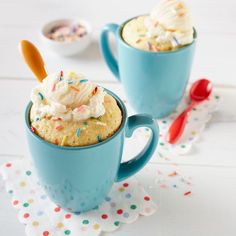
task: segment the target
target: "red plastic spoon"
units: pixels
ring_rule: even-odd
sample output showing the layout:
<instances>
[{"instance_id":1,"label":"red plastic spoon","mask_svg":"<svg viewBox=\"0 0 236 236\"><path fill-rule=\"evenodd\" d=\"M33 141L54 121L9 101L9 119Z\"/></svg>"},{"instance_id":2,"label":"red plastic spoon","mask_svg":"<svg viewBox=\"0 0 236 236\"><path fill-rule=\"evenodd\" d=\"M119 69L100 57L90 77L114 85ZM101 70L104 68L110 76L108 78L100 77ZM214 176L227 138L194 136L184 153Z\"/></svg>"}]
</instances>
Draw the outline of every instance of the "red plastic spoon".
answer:
<instances>
[{"instance_id":1,"label":"red plastic spoon","mask_svg":"<svg viewBox=\"0 0 236 236\"><path fill-rule=\"evenodd\" d=\"M182 135L183 132L187 121L188 116L190 112L194 107L208 98L212 91L212 84L209 80L205 79L200 79L193 83L190 90L189 96L191 101L189 105L174 121L170 127L166 138L167 142L171 143L172 144L176 143Z\"/></svg>"}]
</instances>

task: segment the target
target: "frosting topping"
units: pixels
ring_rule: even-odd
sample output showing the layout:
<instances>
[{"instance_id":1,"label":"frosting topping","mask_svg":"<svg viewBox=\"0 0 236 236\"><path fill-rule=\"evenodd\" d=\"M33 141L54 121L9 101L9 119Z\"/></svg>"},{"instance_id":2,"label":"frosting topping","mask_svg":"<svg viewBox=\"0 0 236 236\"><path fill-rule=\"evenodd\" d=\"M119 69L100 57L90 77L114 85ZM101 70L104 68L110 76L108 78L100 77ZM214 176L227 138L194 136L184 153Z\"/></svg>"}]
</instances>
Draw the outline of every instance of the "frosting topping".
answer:
<instances>
[{"instance_id":1,"label":"frosting topping","mask_svg":"<svg viewBox=\"0 0 236 236\"><path fill-rule=\"evenodd\" d=\"M103 104L106 93L103 88L96 85L87 80L84 76L71 72L64 73L64 75L62 71L60 73L56 73L49 75L43 80L41 84L37 85L31 92L31 101L33 102L32 111L31 115L34 120L46 117L50 117L57 118L61 119L65 121L80 121L88 119L93 117L96 118L105 114L105 109Z\"/></svg>"},{"instance_id":2,"label":"frosting topping","mask_svg":"<svg viewBox=\"0 0 236 236\"><path fill-rule=\"evenodd\" d=\"M193 40L193 27L192 18L188 8L185 3L179 0L162 0L151 12L149 16L146 17L145 25L148 31L147 33L149 37L157 37L156 39L158 43L163 43L170 42L174 48L179 45L185 45L191 43Z\"/></svg>"}]
</instances>

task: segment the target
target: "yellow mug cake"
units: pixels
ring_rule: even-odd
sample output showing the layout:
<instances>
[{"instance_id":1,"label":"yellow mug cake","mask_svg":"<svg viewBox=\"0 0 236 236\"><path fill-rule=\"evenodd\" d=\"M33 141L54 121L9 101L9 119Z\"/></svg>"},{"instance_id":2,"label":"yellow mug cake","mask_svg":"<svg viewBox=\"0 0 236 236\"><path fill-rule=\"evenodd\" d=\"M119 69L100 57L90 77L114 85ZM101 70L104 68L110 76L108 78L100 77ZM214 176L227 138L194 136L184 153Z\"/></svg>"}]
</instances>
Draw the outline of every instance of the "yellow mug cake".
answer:
<instances>
[{"instance_id":1,"label":"yellow mug cake","mask_svg":"<svg viewBox=\"0 0 236 236\"><path fill-rule=\"evenodd\" d=\"M30 114L31 128L33 132L48 142L63 146L70 146L74 147L81 146L85 146L95 144L110 137L119 129L122 119L122 113L115 99L110 95L101 87L87 80L84 76L71 72L64 73L60 72L49 75L38 85L32 90L31 96L32 106Z\"/></svg>"},{"instance_id":2,"label":"yellow mug cake","mask_svg":"<svg viewBox=\"0 0 236 236\"><path fill-rule=\"evenodd\" d=\"M174 50L182 47L189 44L193 41L193 32L194 34L192 19L190 12L185 3L179 0L162 0L148 15L140 16L132 19L125 24L122 31L122 37L125 42L131 46L138 49L148 51L165 51Z\"/></svg>"}]
</instances>

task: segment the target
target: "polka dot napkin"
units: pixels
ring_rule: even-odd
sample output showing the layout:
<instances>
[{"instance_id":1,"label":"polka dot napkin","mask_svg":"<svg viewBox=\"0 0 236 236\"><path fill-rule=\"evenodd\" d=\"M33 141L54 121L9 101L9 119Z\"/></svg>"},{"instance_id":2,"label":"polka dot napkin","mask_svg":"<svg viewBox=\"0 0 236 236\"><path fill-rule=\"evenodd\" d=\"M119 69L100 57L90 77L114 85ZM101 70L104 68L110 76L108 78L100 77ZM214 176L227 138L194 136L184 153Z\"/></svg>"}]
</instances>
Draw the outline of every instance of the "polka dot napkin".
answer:
<instances>
[{"instance_id":1,"label":"polka dot napkin","mask_svg":"<svg viewBox=\"0 0 236 236\"><path fill-rule=\"evenodd\" d=\"M109 195L105 198L103 203L95 209L86 213L82 213L72 214L55 205L47 196L39 184L34 168L28 159L24 158L3 165L0 169L0 173L5 181L6 189L11 196L12 205L19 210L18 217L20 222L26 225L26 235L33 236L48 236L77 235L94 236L99 235L102 231L106 232L110 232L119 228L120 224L125 223L131 223L135 221L139 218L139 215L147 216L151 215L156 211L157 207L145 190L137 181L135 178L129 178L126 182L115 183Z\"/></svg>"},{"instance_id":2,"label":"polka dot napkin","mask_svg":"<svg viewBox=\"0 0 236 236\"><path fill-rule=\"evenodd\" d=\"M159 154L168 155L172 154L173 155L183 155L188 153L191 149L194 143L198 140L206 125L211 119L213 114L217 109L219 105L220 99L219 95L213 92L209 98L209 99L201 103L192 110L189 116L188 121L183 134L177 143L173 145L168 143L166 140L166 137L169 127L178 116L188 105L190 101L187 92L186 94L177 108L171 115L165 118L157 120L160 130L159 142L157 150ZM144 142L145 144L150 135L150 130L148 129L140 128L134 135L136 139L140 144L141 147Z\"/></svg>"}]
</instances>

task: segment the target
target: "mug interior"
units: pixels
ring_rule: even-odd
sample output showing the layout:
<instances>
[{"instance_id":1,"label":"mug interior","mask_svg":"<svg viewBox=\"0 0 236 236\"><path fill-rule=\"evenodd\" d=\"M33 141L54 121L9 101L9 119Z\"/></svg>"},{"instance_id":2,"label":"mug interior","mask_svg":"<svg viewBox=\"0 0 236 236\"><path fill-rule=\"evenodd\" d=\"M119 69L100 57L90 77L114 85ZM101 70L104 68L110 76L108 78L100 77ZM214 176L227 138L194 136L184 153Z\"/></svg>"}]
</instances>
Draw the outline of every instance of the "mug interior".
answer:
<instances>
[{"instance_id":1,"label":"mug interior","mask_svg":"<svg viewBox=\"0 0 236 236\"><path fill-rule=\"evenodd\" d=\"M128 48L134 50L145 53L149 53L160 54L167 54L176 53L186 49L196 42L197 36L197 32L195 28L193 27L194 32L193 33L193 41L191 43L184 46L180 48L173 50L156 52L152 51L147 51L143 50L133 47L130 45L123 39L122 34L123 29L126 24L132 20L137 18L138 17L143 16L147 16L147 14L143 14L145 15L141 15L133 17L127 20L123 23L120 26L118 30L118 37L122 44Z\"/></svg>"},{"instance_id":2,"label":"mug interior","mask_svg":"<svg viewBox=\"0 0 236 236\"><path fill-rule=\"evenodd\" d=\"M101 142L94 144L86 146L70 147L72 146L59 146L55 144L47 142L39 136L31 131L30 118L30 114L31 108L33 104L32 102L29 102L26 108L25 113L25 121L27 130L33 137L34 138L41 142L54 148L65 150L74 150L87 149L99 146L104 144L110 141L118 135L124 128L127 118L127 110L124 104L120 98L115 94L109 90L105 88L103 88L105 91L115 99L121 111L122 115L122 120L121 124L119 128L113 135L106 139Z\"/></svg>"}]
</instances>

